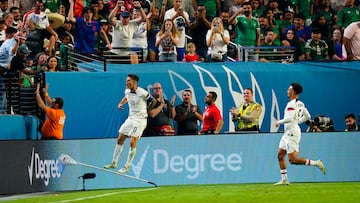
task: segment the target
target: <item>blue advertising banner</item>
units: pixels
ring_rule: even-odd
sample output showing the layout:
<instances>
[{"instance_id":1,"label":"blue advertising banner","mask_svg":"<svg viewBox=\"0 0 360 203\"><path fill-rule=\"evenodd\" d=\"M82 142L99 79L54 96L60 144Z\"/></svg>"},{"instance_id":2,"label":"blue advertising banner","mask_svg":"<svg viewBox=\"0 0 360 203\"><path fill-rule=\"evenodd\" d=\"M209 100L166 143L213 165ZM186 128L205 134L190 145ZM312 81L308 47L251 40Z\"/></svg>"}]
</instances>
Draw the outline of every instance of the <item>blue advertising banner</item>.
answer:
<instances>
[{"instance_id":1,"label":"blue advertising banner","mask_svg":"<svg viewBox=\"0 0 360 203\"><path fill-rule=\"evenodd\" d=\"M278 144L282 135L278 133L262 133L258 134L228 135L222 134L214 136L189 136L151 137L141 138L137 146L137 152L131 168L127 173L128 175L154 182L159 186L170 185L195 184L254 183L258 182L271 184L280 180L280 171L277 158ZM153 186L144 182L78 164L59 167L58 157L62 154L67 154L78 162L101 168L111 162L116 139L83 139L79 140L45 141L0 141L0 160L2 164L0 168L0 178L2 182L0 186L0 194L47 191L82 190L82 176L86 173L95 173L96 177L85 181L86 189L120 188L135 187L150 187ZM288 174L290 182L360 181L360 158L357 154L360 143L360 136L359 132L336 133L303 133L298 156L316 160L321 159L327 167L327 172L324 176L317 167L313 166L288 165ZM127 158L129 146L129 142L127 139L118 163L118 169L123 166Z\"/></svg>"},{"instance_id":2,"label":"blue advertising banner","mask_svg":"<svg viewBox=\"0 0 360 203\"><path fill-rule=\"evenodd\" d=\"M304 90L300 97L307 107L313 118L318 114L332 117L336 131L343 131L345 127L344 116L349 113L353 113L357 115L360 111L359 107L360 97L357 93L360 74L358 62L349 63L309 63L289 64L267 63L152 63L133 65L108 64L108 72L60 72L47 74L47 81L50 85L49 92L51 96L63 97L65 101L64 108L67 116L64 134L64 139L93 138L105 138L116 137L118 129L127 116L127 104L122 112L116 108L124 93L126 74L135 73L140 76L139 86L143 87L151 93L152 84L160 81L167 98L177 95L175 104L181 104L181 92L186 89L191 89L193 93L193 104L197 104L203 111L205 107L204 99L208 91L215 91L219 95L216 104L220 109L225 122L222 132L232 131L234 127L229 110L233 107L237 107L243 102L242 93L245 87L253 88L255 100L263 106L263 110L260 120L261 132L277 132L281 129L275 128L275 121L283 117L283 110L288 102L287 90L291 82L295 81L301 83ZM302 128L306 128L305 123Z\"/></svg>"}]
</instances>

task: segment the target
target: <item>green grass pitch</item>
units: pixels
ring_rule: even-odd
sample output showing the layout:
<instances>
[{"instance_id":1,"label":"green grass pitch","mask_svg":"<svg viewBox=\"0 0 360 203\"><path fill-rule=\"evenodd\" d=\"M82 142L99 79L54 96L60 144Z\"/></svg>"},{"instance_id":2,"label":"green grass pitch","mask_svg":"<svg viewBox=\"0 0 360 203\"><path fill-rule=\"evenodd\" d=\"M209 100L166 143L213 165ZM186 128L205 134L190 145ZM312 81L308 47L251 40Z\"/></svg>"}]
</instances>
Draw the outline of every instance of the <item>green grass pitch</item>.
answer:
<instances>
[{"instance_id":1,"label":"green grass pitch","mask_svg":"<svg viewBox=\"0 0 360 203\"><path fill-rule=\"evenodd\" d=\"M272 183L246 184L208 185L163 186L155 187L100 190L75 191L58 193L54 192L32 197L24 197L14 200L8 200L5 202L37 203L50 202L93 202L110 203L114 202L131 203L138 203L142 202L147 203L171 202L172 203L177 202L181 203L202 202L207 203L224 202L228 203L237 202L269 203L274 202L278 203L289 202L293 203L322 202L326 203L358 202L360 199L360 182L331 182L327 183L292 183L288 186L273 186Z\"/></svg>"}]
</instances>

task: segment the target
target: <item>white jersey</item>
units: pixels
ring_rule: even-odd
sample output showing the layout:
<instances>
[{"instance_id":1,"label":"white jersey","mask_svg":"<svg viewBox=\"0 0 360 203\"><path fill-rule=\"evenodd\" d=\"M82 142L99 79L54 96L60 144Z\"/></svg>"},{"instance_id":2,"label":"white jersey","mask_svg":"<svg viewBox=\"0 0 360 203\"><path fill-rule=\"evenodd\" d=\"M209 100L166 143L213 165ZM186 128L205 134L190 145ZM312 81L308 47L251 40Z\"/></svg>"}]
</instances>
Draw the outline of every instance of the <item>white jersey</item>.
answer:
<instances>
[{"instance_id":1,"label":"white jersey","mask_svg":"<svg viewBox=\"0 0 360 203\"><path fill-rule=\"evenodd\" d=\"M140 119L147 118L147 101L151 96L147 91L140 87L138 87L135 92L131 92L130 89L126 89L125 92L125 96L127 100L129 107L129 118Z\"/></svg>"},{"instance_id":2,"label":"white jersey","mask_svg":"<svg viewBox=\"0 0 360 203\"><path fill-rule=\"evenodd\" d=\"M23 26L25 25L28 19L31 19L37 26L38 27L42 29L46 29L50 24L49 25L48 17L46 13L42 11L38 14L35 13L34 10L32 10L25 14L23 18L24 25Z\"/></svg>"},{"instance_id":3,"label":"white jersey","mask_svg":"<svg viewBox=\"0 0 360 203\"><path fill-rule=\"evenodd\" d=\"M132 39L137 26L137 22L136 21L132 21L127 25L123 25L121 21L117 21L115 25L114 27L113 25L112 41L111 46L115 48L122 47L126 48L130 48ZM123 50L119 49L113 49L110 51L116 54L124 56L129 55L130 52L128 51Z\"/></svg>"},{"instance_id":4,"label":"white jersey","mask_svg":"<svg viewBox=\"0 0 360 203\"><path fill-rule=\"evenodd\" d=\"M294 99L289 102L288 102L284 111L284 117L283 119L278 121L277 123L280 124L284 124L284 128L285 132L289 132L290 133L294 136L300 136L301 128L300 130L299 124L300 124L310 119L310 114L306 108L304 104L304 103L297 99Z\"/></svg>"},{"instance_id":5,"label":"white jersey","mask_svg":"<svg viewBox=\"0 0 360 203\"><path fill-rule=\"evenodd\" d=\"M131 42L131 47L136 47L147 48L148 45L147 40L147 33L146 26L147 26L146 22L141 22L136 28L134 33L133 38Z\"/></svg>"},{"instance_id":6,"label":"white jersey","mask_svg":"<svg viewBox=\"0 0 360 203\"><path fill-rule=\"evenodd\" d=\"M189 21L189 14L185 11L183 11L185 17L187 19L184 19L184 17L180 16L176 17L173 21L175 26L179 32L180 34L179 41L177 47L179 48L183 48L185 47L185 43L186 27L186 21ZM177 13L173 7L165 12L164 18L165 19L163 20L172 19Z\"/></svg>"}]
</instances>

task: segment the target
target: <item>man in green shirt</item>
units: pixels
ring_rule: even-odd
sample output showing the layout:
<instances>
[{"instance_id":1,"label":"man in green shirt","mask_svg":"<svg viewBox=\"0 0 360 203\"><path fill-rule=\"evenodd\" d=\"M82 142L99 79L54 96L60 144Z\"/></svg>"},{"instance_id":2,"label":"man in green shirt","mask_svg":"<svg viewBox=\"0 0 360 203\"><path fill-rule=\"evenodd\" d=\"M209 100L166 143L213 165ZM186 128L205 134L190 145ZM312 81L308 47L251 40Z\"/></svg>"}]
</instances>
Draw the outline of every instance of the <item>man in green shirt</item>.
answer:
<instances>
[{"instance_id":1,"label":"man in green shirt","mask_svg":"<svg viewBox=\"0 0 360 203\"><path fill-rule=\"evenodd\" d=\"M260 46L260 26L258 21L256 18L252 17L252 8L250 2L246 2L242 4L242 8L237 11L230 19L229 22L236 18L236 23L235 25L237 33L237 37L235 39L235 43L240 45L243 46ZM243 13L243 16L238 14Z\"/></svg>"},{"instance_id":2,"label":"man in green shirt","mask_svg":"<svg viewBox=\"0 0 360 203\"><path fill-rule=\"evenodd\" d=\"M320 29L316 28L313 28L311 36L311 39L308 40L305 45L305 52L306 60L320 60L329 59L328 52L328 46L325 41L321 40L321 34Z\"/></svg>"},{"instance_id":3,"label":"man in green shirt","mask_svg":"<svg viewBox=\"0 0 360 203\"><path fill-rule=\"evenodd\" d=\"M358 7L356 6L355 5L355 0L347 0L344 7L343 8L337 12L338 21L337 22L338 27L343 31L347 26L353 22L360 21L360 11Z\"/></svg>"},{"instance_id":4,"label":"man in green shirt","mask_svg":"<svg viewBox=\"0 0 360 203\"><path fill-rule=\"evenodd\" d=\"M193 0L191 1L196 1L196 5L205 5L207 13L207 17L209 17L213 18L217 16L217 12L218 10L220 14L220 0Z\"/></svg>"},{"instance_id":5,"label":"man in green shirt","mask_svg":"<svg viewBox=\"0 0 360 203\"><path fill-rule=\"evenodd\" d=\"M313 8L314 0L296 0L292 2L294 2L296 6L296 9L297 13L302 13L305 17L306 21L305 19L305 22L308 27L311 23L311 18L313 14Z\"/></svg>"},{"instance_id":6,"label":"man in green shirt","mask_svg":"<svg viewBox=\"0 0 360 203\"><path fill-rule=\"evenodd\" d=\"M48 8L51 12L56 13L57 13L59 6L62 5L62 1L60 0L44 0L44 2L43 0L45 9Z\"/></svg>"}]
</instances>

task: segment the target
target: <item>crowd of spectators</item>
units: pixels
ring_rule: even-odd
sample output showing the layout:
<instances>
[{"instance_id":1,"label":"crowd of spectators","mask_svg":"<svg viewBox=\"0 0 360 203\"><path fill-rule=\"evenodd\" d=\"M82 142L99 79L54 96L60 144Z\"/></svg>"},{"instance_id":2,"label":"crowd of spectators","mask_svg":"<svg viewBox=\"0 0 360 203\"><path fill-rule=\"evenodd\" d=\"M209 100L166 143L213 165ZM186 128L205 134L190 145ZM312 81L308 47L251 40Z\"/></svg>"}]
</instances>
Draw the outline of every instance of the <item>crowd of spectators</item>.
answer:
<instances>
[{"instance_id":1,"label":"crowd of spectators","mask_svg":"<svg viewBox=\"0 0 360 203\"><path fill-rule=\"evenodd\" d=\"M9 65L19 46L25 44L31 50L26 59L34 62L26 63L35 65L29 69L36 68L37 57L44 53L49 57L54 55L58 57L55 71L66 70L65 47L73 47L75 51L84 54L92 54L101 55L106 51L112 54L128 56L132 63L138 63L138 56L132 56L140 51L143 55L142 61L205 61L209 62L226 61L229 57L238 61L237 47L258 46L262 47L293 46L295 61L308 60L356 60L360 58L359 48L360 44L358 37L360 17L359 0L310 0L306 1L294 0L144 0L34 0L27 1L21 0L0 0L0 52L5 54L0 57L0 64L3 69L11 69ZM271 61L271 57L264 57L262 61Z\"/></svg>"}]
</instances>

